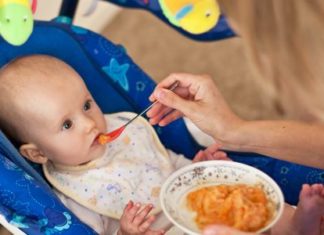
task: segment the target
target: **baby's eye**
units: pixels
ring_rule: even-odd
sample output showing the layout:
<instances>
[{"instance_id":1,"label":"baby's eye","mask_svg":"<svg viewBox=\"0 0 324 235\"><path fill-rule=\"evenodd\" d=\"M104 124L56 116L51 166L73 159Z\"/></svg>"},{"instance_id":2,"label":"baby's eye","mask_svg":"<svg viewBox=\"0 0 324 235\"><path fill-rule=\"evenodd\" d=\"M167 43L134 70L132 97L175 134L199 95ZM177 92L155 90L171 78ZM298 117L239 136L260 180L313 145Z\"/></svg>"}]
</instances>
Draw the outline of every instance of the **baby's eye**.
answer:
<instances>
[{"instance_id":1,"label":"baby's eye","mask_svg":"<svg viewBox=\"0 0 324 235\"><path fill-rule=\"evenodd\" d=\"M64 120L63 127L62 125L63 130L67 130L71 128L73 124L74 123L70 120L66 120L65 122Z\"/></svg>"},{"instance_id":2,"label":"baby's eye","mask_svg":"<svg viewBox=\"0 0 324 235\"><path fill-rule=\"evenodd\" d=\"M83 109L86 111L90 109L91 109L91 102L93 101L89 100L85 102Z\"/></svg>"}]
</instances>

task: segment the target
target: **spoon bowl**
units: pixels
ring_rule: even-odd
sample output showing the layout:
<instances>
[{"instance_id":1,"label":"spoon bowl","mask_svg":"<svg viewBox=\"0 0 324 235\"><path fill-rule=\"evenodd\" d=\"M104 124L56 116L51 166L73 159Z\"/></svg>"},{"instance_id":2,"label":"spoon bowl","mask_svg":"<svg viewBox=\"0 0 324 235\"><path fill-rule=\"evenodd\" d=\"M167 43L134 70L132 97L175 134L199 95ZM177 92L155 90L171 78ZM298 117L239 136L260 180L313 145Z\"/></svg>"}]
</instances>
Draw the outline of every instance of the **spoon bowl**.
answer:
<instances>
[{"instance_id":1,"label":"spoon bowl","mask_svg":"<svg viewBox=\"0 0 324 235\"><path fill-rule=\"evenodd\" d=\"M99 135L98 140L99 143L103 145L104 144L108 143L114 140L120 136L123 131L126 127L126 125L124 125L106 134L103 134Z\"/></svg>"}]
</instances>

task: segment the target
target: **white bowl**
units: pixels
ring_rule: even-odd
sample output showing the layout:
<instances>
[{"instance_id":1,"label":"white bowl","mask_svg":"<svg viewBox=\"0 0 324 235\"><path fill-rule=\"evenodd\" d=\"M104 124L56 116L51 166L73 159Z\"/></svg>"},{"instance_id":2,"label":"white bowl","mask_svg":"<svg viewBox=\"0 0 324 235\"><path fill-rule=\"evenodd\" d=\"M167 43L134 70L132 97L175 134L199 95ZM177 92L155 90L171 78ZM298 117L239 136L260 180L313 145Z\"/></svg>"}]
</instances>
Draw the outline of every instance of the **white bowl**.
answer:
<instances>
[{"instance_id":1,"label":"white bowl","mask_svg":"<svg viewBox=\"0 0 324 235\"><path fill-rule=\"evenodd\" d=\"M261 171L253 167L243 164L231 161L224 161L219 160L215 161L205 161L191 164L180 169L173 173L165 182L162 187L160 195L160 201L163 211L169 220L187 234L192 235L198 235L202 233L197 226L194 220L195 213L189 210L186 205L186 198L187 194L195 189L204 186L223 184L237 184L260 185L266 194L267 198L271 200L274 204L274 212L272 218L268 224L257 232L259 233L270 229L278 220L283 212L284 202L283 195L278 185L267 175Z\"/></svg>"}]
</instances>

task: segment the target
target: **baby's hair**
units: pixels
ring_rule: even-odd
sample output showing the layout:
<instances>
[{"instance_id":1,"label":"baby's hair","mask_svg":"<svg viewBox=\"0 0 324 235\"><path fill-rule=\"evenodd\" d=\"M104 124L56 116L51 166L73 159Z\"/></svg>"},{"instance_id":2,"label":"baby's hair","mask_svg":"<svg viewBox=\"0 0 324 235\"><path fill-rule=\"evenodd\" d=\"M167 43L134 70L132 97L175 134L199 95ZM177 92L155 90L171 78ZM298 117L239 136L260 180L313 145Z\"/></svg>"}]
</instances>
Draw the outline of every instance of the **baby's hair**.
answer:
<instances>
[{"instance_id":1,"label":"baby's hair","mask_svg":"<svg viewBox=\"0 0 324 235\"><path fill-rule=\"evenodd\" d=\"M70 67L62 61L50 56L44 55L30 55L17 58L11 61L0 69L0 105L1 109L0 116L0 128L13 143L18 146L24 143L24 133L17 125L16 120L20 118L23 114L16 110L17 108L17 101L19 94L25 92L27 85L32 81L37 82L55 76L62 70L66 68L70 69Z\"/></svg>"}]
</instances>

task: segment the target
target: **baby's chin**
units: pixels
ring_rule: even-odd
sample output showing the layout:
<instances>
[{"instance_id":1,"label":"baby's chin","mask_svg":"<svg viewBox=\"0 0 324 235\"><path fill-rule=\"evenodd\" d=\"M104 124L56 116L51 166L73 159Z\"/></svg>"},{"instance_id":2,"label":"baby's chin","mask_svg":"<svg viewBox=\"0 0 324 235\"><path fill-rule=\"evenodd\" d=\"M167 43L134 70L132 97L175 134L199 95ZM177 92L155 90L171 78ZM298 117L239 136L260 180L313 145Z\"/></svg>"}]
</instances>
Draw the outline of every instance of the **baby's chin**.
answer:
<instances>
[{"instance_id":1,"label":"baby's chin","mask_svg":"<svg viewBox=\"0 0 324 235\"><path fill-rule=\"evenodd\" d=\"M97 145L96 143L96 145L92 147L91 154L91 160L89 161L93 160L103 157L104 154L106 149L106 145L102 145L98 143Z\"/></svg>"},{"instance_id":2,"label":"baby's chin","mask_svg":"<svg viewBox=\"0 0 324 235\"><path fill-rule=\"evenodd\" d=\"M96 149L92 149L91 153L89 153L88 158L82 162L77 165L79 166L83 166L88 164L93 161L98 159L104 156L106 146L104 145L100 145L102 146L98 146Z\"/></svg>"}]
</instances>

